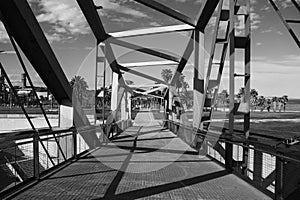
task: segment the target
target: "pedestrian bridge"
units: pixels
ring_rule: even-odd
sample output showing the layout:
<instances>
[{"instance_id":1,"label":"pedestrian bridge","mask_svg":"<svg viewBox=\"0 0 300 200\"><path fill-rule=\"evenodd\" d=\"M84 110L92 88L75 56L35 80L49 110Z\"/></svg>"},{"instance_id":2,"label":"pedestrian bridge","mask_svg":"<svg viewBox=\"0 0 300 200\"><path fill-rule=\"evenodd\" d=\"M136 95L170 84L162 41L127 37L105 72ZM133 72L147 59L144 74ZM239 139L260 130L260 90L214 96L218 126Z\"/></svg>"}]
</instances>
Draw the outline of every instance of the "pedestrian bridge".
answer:
<instances>
[{"instance_id":1,"label":"pedestrian bridge","mask_svg":"<svg viewBox=\"0 0 300 200\"><path fill-rule=\"evenodd\" d=\"M72 87L62 67L52 49L30 5L33 1L21 0L0 0L0 19L24 73L24 89L32 93L31 101L35 101L35 109L40 109L39 115L31 115L30 110L25 103L26 97L18 95L18 88L12 84L9 66L4 66L0 61L0 94L6 108L14 104L22 114L23 118L13 123L11 128L0 134L0 199L7 199L260 199L300 199L300 148L299 135L293 134L293 138L285 138L250 132L251 26L251 11L250 0L203 0L195 19L165 5L155 0L134 0L134 2L152 9L174 20L179 24L160 27L154 27L111 33L107 32L98 11L106 5L95 5L94 0L77 0L72 3L84 19L95 39L95 54L93 70L83 69L93 77L94 88L86 91L87 85L77 85ZM162 34L184 32L184 44L177 44L182 39L176 41L176 52L165 49L140 45L132 39ZM37 74L51 96L51 109L54 98L57 103L58 116L50 119L31 79L31 74ZM138 53L152 58L138 56L138 63L122 63L122 56L117 56L117 47ZM169 78L162 80L156 75L150 74L155 66L161 67L173 65L174 70ZM268 0L300 48L300 42L288 23L296 23L300 20L285 20L281 15L273 0ZM126 79L127 74L151 81L152 85L132 85ZM191 90L183 89L184 81L184 69L193 75L189 78L192 83ZM221 81L224 77L228 82L230 94L220 95ZM223 103L228 100L228 106L221 110L217 108L217 97L223 98ZM98 88L98 66L102 66L103 88ZM106 64L112 79L108 90L105 85ZM235 90L242 87L243 91L242 97L237 102ZM204 41L206 34L210 36L211 47L207 49ZM167 42L171 43L167 36L160 41L152 40L163 46ZM209 21L213 21L212 31L204 33ZM26 130L15 127L26 120ZM145 66L153 68L138 71L132 68ZM235 31L236 20L241 18L238 31ZM299 3L292 0L294 7L300 11ZM102 123L98 120L100 108L102 112ZM45 126L38 123L40 118L44 118ZM228 56L228 73L224 73ZM62 20L62 24L74 25ZM30 62L31 71L26 70ZM30 86L26 87L26 78ZM10 95L10 103L6 100ZM9 114L3 114L7 119ZM237 78L244 79L238 82Z\"/></svg>"},{"instance_id":2,"label":"pedestrian bridge","mask_svg":"<svg viewBox=\"0 0 300 200\"><path fill-rule=\"evenodd\" d=\"M125 131L116 136L109 142L89 152L57 171L40 179L39 181L29 186L23 191L16 194L13 199L187 199L189 200L196 199L272 199L235 175L230 171L213 161L213 159L204 155L199 155L198 151L192 148L173 133L161 126L162 120L155 120L151 111L138 113L132 127L127 128Z\"/></svg>"}]
</instances>

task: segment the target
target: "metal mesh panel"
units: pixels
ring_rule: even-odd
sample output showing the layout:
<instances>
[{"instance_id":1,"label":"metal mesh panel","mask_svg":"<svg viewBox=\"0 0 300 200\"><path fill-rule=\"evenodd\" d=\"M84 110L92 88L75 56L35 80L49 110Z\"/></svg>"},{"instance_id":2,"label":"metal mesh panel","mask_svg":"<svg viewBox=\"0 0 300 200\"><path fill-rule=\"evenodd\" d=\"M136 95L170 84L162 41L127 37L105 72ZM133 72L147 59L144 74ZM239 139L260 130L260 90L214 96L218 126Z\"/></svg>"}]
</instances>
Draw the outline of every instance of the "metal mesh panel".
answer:
<instances>
[{"instance_id":1,"label":"metal mesh panel","mask_svg":"<svg viewBox=\"0 0 300 200\"><path fill-rule=\"evenodd\" d=\"M88 145L86 143L80 134L77 134L77 153L81 153L89 149Z\"/></svg>"},{"instance_id":2,"label":"metal mesh panel","mask_svg":"<svg viewBox=\"0 0 300 200\"><path fill-rule=\"evenodd\" d=\"M266 153L263 153L263 157L262 172L262 178L264 179L270 175L276 168L276 157ZM273 181L273 183L269 186L267 187L267 191L268 190L274 193L275 191L275 181Z\"/></svg>"},{"instance_id":3,"label":"metal mesh panel","mask_svg":"<svg viewBox=\"0 0 300 200\"><path fill-rule=\"evenodd\" d=\"M233 145L233 159L236 161L243 161L243 147L239 145Z\"/></svg>"},{"instance_id":4,"label":"metal mesh panel","mask_svg":"<svg viewBox=\"0 0 300 200\"><path fill-rule=\"evenodd\" d=\"M254 164L254 151L253 149L249 149L248 158L248 167L247 176L252 180L253 180L253 176Z\"/></svg>"},{"instance_id":5,"label":"metal mesh panel","mask_svg":"<svg viewBox=\"0 0 300 200\"><path fill-rule=\"evenodd\" d=\"M223 151L220 149L224 149L225 151L225 143L223 142L219 142L214 145L214 148L210 142L209 142L207 147L208 149L208 155L215 159L223 164L225 164L225 160L219 151ZM219 150L216 150L217 149Z\"/></svg>"},{"instance_id":6,"label":"metal mesh panel","mask_svg":"<svg viewBox=\"0 0 300 200\"><path fill-rule=\"evenodd\" d=\"M269 175L275 170L276 166L276 157L266 153L263 153L263 157L262 172L262 177L265 178Z\"/></svg>"}]
</instances>

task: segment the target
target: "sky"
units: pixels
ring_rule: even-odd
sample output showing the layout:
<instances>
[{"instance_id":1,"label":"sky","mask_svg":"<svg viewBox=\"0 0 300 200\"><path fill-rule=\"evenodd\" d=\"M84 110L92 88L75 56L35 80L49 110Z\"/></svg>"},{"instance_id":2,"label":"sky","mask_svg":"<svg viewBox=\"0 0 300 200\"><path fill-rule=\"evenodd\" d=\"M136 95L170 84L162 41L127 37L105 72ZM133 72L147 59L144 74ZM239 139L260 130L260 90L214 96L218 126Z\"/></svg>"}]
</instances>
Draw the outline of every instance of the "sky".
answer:
<instances>
[{"instance_id":1,"label":"sky","mask_svg":"<svg viewBox=\"0 0 300 200\"><path fill-rule=\"evenodd\" d=\"M300 92L299 88L300 82L300 51L275 12L266 0L251 0L251 49L251 88L255 88L262 96L278 96L287 95L291 98L300 98ZM78 75L82 76L88 81L90 88L94 88L95 66L95 39L80 9L75 0L28 0L32 9L61 65L68 79ZM94 0L95 4L104 7L98 11L105 28L109 33L133 29L182 24L182 23L165 15L139 4L132 0ZM160 50L177 56L181 56L186 45L190 32L128 38L123 40ZM0 50L6 50L7 54L0 54L0 60L6 69L12 81L16 84L20 84L20 66L17 60L2 24L0 22ZM159 2L179 11L195 20L201 7L202 0L160 0ZM123 63L138 61L157 61L158 59L115 46L112 46L117 58ZM290 19L299 19L300 14L292 5L290 0L276 0L283 15ZM206 52L206 62L210 47L211 35L215 17L213 16L205 31L205 44L202 50ZM160 78L161 67L141 67L135 70ZM191 86L193 73L193 55L183 73ZM137 84L145 84L152 82L129 74L124 74L124 78L133 80ZM242 52L237 52L237 73L242 72L243 64ZM227 62L221 87L227 90L228 86L228 64ZM29 70L32 78L36 84L41 84L41 80L33 70ZM300 38L300 25L296 24L293 28ZM236 81L236 90L243 86L242 79ZM241 19L238 19L236 24L237 32L241 29ZM164 68L175 69L175 66L164 66ZM98 66L101 74L103 66ZM31 63L26 62L29 68ZM107 82L111 81L108 75ZM225 6L229 3L225 0Z\"/></svg>"}]
</instances>

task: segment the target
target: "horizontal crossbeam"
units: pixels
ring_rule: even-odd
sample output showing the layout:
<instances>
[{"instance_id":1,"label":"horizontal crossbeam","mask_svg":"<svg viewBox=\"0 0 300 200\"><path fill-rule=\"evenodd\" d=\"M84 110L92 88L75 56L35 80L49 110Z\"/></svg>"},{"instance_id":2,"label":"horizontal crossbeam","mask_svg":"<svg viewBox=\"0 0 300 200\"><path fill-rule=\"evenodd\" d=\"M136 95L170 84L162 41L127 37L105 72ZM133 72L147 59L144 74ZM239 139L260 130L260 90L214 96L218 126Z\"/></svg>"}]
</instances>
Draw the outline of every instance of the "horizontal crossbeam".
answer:
<instances>
[{"instance_id":1,"label":"horizontal crossbeam","mask_svg":"<svg viewBox=\"0 0 300 200\"><path fill-rule=\"evenodd\" d=\"M128 63L123 63L119 65L121 65L128 68L144 67L153 66L161 66L172 65L176 65L179 63L172 61L168 61L169 60L165 61L150 61L144 62Z\"/></svg>"},{"instance_id":2,"label":"horizontal crossbeam","mask_svg":"<svg viewBox=\"0 0 300 200\"><path fill-rule=\"evenodd\" d=\"M157 57L172 61L177 62L179 62L179 59L177 57L170 55L167 54L159 51L147 48L134 44L121 40L111 37L107 40L107 41L116 45L117 45L134 50L140 52Z\"/></svg>"},{"instance_id":3,"label":"horizontal crossbeam","mask_svg":"<svg viewBox=\"0 0 300 200\"><path fill-rule=\"evenodd\" d=\"M162 26L164 27L154 27L141 29L124 31L118 32L110 33L108 34L116 38L122 38L138 36L142 36L155 34L166 33L184 31L190 31L194 29L192 26L184 24L185 25Z\"/></svg>"}]
</instances>

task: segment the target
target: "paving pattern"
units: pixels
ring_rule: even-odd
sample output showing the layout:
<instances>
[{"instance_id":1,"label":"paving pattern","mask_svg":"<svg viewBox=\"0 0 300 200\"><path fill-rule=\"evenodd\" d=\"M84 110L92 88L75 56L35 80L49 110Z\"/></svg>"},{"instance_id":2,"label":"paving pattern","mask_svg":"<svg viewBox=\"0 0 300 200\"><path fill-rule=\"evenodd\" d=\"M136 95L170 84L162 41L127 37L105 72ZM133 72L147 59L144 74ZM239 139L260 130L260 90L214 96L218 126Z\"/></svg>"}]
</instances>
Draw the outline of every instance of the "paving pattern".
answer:
<instances>
[{"instance_id":1,"label":"paving pattern","mask_svg":"<svg viewBox=\"0 0 300 200\"><path fill-rule=\"evenodd\" d=\"M15 199L110 199L167 199L184 200L217 199L255 199L260 200L267 199L271 199L247 183L227 171L222 167L206 157L198 155L196 151L191 148L169 131L162 129L158 122L154 118L150 112L140 112L137 116L133 127L128 129L112 142L84 157L48 178L41 181L37 184L24 192L15 197Z\"/></svg>"}]
</instances>

